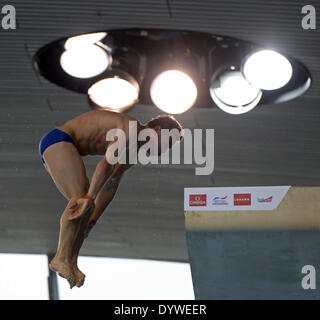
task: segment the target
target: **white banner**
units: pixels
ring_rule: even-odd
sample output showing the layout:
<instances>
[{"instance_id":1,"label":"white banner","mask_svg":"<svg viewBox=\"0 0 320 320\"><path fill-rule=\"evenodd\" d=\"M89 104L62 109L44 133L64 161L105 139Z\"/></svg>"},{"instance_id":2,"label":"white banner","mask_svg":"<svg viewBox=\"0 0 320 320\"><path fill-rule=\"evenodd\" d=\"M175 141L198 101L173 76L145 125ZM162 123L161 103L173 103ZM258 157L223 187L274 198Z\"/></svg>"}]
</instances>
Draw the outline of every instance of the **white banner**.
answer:
<instances>
[{"instance_id":1,"label":"white banner","mask_svg":"<svg viewBox=\"0 0 320 320\"><path fill-rule=\"evenodd\" d=\"M184 188L184 211L237 211L239 210L244 211L253 210L258 211L275 210L279 205L291 186L263 186L259 187L220 187L198 188Z\"/></svg>"}]
</instances>

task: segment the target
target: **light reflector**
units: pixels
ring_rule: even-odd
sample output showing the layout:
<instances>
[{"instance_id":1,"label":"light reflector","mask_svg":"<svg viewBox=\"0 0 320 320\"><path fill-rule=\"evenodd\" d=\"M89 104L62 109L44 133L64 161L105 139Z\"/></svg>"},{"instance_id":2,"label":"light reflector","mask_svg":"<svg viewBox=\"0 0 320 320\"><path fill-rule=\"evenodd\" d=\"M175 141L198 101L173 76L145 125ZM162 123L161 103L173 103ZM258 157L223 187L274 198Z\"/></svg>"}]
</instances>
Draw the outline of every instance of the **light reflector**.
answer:
<instances>
[{"instance_id":1,"label":"light reflector","mask_svg":"<svg viewBox=\"0 0 320 320\"><path fill-rule=\"evenodd\" d=\"M288 59L282 55L272 50L261 50L251 55L245 62L243 67L243 71L244 75L249 82L260 88L264 90L273 90L278 89L282 87L288 83L292 76L293 72L292 66Z\"/></svg>"},{"instance_id":2,"label":"light reflector","mask_svg":"<svg viewBox=\"0 0 320 320\"><path fill-rule=\"evenodd\" d=\"M167 113L172 114L179 114L184 112L191 108L195 102L197 97L197 88L195 84L191 78L186 74L180 71L176 70L167 70L156 77L153 81L151 85L150 92L151 98L153 102L158 108Z\"/></svg>"},{"instance_id":3,"label":"light reflector","mask_svg":"<svg viewBox=\"0 0 320 320\"><path fill-rule=\"evenodd\" d=\"M218 107L224 111L231 114L240 114L245 113L253 109L259 102L262 96L261 90L248 82L243 76L241 72L237 71L229 71L231 72L226 72L219 77L220 87L210 87L210 94L213 100Z\"/></svg>"},{"instance_id":4,"label":"light reflector","mask_svg":"<svg viewBox=\"0 0 320 320\"><path fill-rule=\"evenodd\" d=\"M72 37L67 39L64 46L66 50L68 50L72 48L81 48L85 46L92 45L103 39L107 34L106 32L100 32L96 33L84 34Z\"/></svg>"}]
</instances>

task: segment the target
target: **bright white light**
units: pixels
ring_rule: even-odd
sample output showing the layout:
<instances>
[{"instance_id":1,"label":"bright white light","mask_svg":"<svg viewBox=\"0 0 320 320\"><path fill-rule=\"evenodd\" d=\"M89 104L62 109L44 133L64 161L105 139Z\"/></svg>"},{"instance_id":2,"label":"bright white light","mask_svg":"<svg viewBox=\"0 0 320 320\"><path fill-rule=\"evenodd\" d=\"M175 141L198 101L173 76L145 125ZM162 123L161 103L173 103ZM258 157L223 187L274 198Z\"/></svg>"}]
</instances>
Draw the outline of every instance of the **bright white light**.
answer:
<instances>
[{"instance_id":1,"label":"bright white light","mask_svg":"<svg viewBox=\"0 0 320 320\"><path fill-rule=\"evenodd\" d=\"M227 72L219 78L220 82L220 88L210 88L210 94L213 100L219 108L226 112L233 114L240 114L245 113L253 109L259 102L261 98L262 94L260 89L250 84L243 76L240 72Z\"/></svg>"},{"instance_id":2,"label":"bright white light","mask_svg":"<svg viewBox=\"0 0 320 320\"><path fill-rule=\"evenodd\" d=\"M43 255L27 254L0 254L0 300L48 300L48 263L47 256Z\"/></svg>"},{"instance_id":3,"label":"bright white light","mask_svg":"<svg viewBox=\"0 0 320 320\"><path fill-rule=\"evenodd\" d=\"M153 80L150 91L151 97L153 102L158 108L167 113L172 114L179 114L184 112L191 108L195 102L197 97L197 88L195 84L191 78L183 72L175 70L169 70L160 74Z\"/></svg>"},{"instance_id":4,"label":"bright white light","mask_svg":"<svg viewBox=\"0 0 320 320\"><path fill-rule=\"evenodd\" d=\"M98 42L104 38L107 34L106 32L97 32L99 33L84 34L72 37L66 40L65 45L65 49L68 50L72 48L80 48L92 45L97 42Z\"/></svg>"},{"instance_id":5,"label":"bright white light","mask_svg":"<svg viewBox=\"0 0 320 320\"><path fill-rule=\"evenodd\" d=\"M91 100L96 104L102 107L114 109L112 110L116 111L121 111L121 109L132 105L136 102L138 98L139 92L138 88L128 81L125 80L118 77L111 78L107 78L99 81L94 84L89 88L88 93Z\"/></svg>"},{"instance_id":6,"label":"bright white light","mask_svg":"<svg viewBox=\"0 0 320 320\"><path fill-rule=\"evenodd\" d=\"M59 287L60 299L65 300L92 300L90 299L105 300L111 299L116 300L194 300L194 295L190 267L189 263L180 263L161 261L133 259L99 258L91 257L79 257L79 267L86 275L85 283L80 289L75 287L71 291L66 280L59 277L58 281Z\"/></svg>"},{"instance_id":7,"label":"bright white light","mask_svg":"<svg viewBox=\"0 0 320 320\"><path fill-rule=\"evenodd\" d=\"M263 50L255 53L250 56L247 60L244 65L243 71L244 75L249 82L262 89L267 90L274 90L282 87L288 83L292 76L293 70L291 64L286 57L274 51L270 50Z\"/></svg>"},{"instance_id":8,"label":"bright white light","mask_svg":"<svg viewBox=\"0 0 320 320\"><path fill-rule=\"evenodd\" d=\"M104 50L99 47L95 45L88 45L80 48L76 47L72 47L72 48L63 52L60 58L60 62L62 67L65 72L72 76L79 78L89 78L97 75L101 73L106 70L109 64L109 60L108 55Z\"/></svg>"}]
</instances>

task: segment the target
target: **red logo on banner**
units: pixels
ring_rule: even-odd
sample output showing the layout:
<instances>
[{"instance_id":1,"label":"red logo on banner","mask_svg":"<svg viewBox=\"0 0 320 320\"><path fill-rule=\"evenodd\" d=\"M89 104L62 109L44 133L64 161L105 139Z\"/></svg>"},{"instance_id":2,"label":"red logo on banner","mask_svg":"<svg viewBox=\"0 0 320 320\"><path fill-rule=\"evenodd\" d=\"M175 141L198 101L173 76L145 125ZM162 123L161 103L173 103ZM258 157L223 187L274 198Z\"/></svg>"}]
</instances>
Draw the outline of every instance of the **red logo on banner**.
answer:
<instances>
[{"instance_id":1,"label":"red logo on banner","mask_svg":"<svg viewBox=\"0 0 320 320\"><path fill-rule=\"evenodd\" d=\"M251 194L249 193L245 193L247 194L234 194L234 206L250 206L251 204Z\"/></svg>"},{"instance_id":2,"label":"red logo on banner","mask_svg":"<svg viewBox=\"0 0 320 320\"><path fill-rule=\"evenodd\" d=\"M189 195L189 206L206 206L207 202L207 195L205 194L198 194L196 195Z\"/></svg>"}]
</instances>

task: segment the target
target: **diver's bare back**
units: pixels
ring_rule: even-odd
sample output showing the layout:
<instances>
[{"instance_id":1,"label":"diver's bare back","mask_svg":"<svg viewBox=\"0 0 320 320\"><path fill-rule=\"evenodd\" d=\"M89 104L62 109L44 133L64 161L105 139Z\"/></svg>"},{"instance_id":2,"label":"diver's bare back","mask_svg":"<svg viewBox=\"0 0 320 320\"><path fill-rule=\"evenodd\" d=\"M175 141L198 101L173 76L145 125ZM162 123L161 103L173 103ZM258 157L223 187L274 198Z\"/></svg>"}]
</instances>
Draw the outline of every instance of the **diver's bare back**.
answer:
<instances>
[{"instance_id":1,"label":"diver's bare back","mask_svg":"<svg viewBox=\"0 0 320 320\"><path fill-rule=\"evenodd\" d=\"M59 129L69 134L72 138L81 156L92 155L104 155L106 151L108 144L106 137L107 132L111 129L121 129L126 133L127 139L129 134L129 121L137 121L138 131L140 126L139 122L133 117L123 114L101 110L93 110L72 119L61 126L57 127Z\"/></svg>"}]
</instances>

